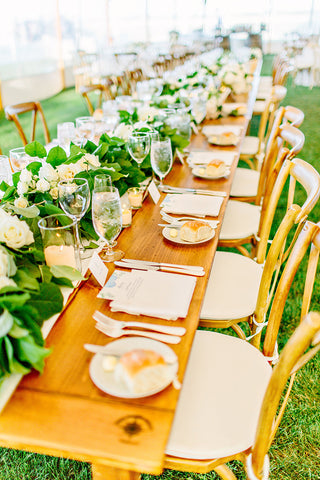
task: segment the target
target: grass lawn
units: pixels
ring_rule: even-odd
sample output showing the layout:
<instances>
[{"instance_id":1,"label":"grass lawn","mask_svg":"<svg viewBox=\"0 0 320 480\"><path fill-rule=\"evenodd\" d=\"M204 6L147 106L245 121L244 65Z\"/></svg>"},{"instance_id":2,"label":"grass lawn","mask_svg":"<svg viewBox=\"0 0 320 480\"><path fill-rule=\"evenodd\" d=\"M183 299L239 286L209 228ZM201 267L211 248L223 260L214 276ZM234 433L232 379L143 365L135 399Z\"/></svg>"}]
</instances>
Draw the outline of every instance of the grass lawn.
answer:
<instances>
[{"instance_id":1,"label":"grass lawn","mask_svg":"<svg viewBox=\"0 0 320 480\"><path fill-rule=\"evenodd\" d=\"M320 480L320 354L297 375L297 377L285 414L270 452L271 462L271 480ZM3 448L0 452L0 480L89 480L91 476L90 466L84 463L32 454ZM305 112L305 120L301 128L306 137L306 143L299 157L307 161L320 171L320 137L319 133L320 117L320 88L309 89L305 87L293 87L290 78L287 84L288 92L283 104L296 106ZM75 93L74 89L69 89L42 103L52 138L56 136L56 124L65 121L73 121L77 116L88 115L87 110L79 94ZM305 264L304 264L291 291L286 307L279 336L280 349L298 322L300 310L299 296L302 292ZM12 122L7 122L2 111L0 117L0 146L5 154L12 148L22 145ZM166 471L159 478L144 474L144 480L162 480L179 479L212 480L220 478L213 473L200 475ZM315 286L312 306L313 310L319 310L320 298L320 284L319 275ZM263 67L263 74L269 74L273 57L266 56ZM313 221L320 221L320 207L319 202L309 218ZM245 478L241 466L235 461L233 467L239 478ZM278 213L278 220L283 214L283 206ZM257 129L254 122L252 129ZM39 141L44 140L39 136Z\"/></svg>"}]
</instances>

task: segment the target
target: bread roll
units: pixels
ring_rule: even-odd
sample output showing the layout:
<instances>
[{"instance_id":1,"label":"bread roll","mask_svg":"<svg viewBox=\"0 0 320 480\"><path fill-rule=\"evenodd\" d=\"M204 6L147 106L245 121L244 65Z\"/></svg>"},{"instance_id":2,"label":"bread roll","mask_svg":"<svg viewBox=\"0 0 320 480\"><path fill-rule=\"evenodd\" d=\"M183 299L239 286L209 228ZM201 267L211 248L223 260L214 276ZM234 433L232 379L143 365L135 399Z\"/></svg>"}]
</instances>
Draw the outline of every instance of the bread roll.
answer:
<instances>
[{"instance_id":1,"label":"bread roll","mask_svg":"<svg viewBox=\"0 0 320 480\"><path fill-rule=\"evenodd\" d=\"M212 227L208 223L201 221L195 220L197 221L189 221L184 223L180 230L180 236L181 240L191 242L196 242L207 239L211 235L212 231Z\"/></svg>"},{"instance_id":2,"label":"bread roll","mask_svg":"<svg viewBox=\"0 0 320 480\"><path fill-rule=\"evenodd\" d=\"M237 143L238 141L238 137L232 132L227 132L229 131L225 132L224 132L217 136L213 136L209 138L209 142L211 143L215 143L221 145L233 145Z\"/></svg>"},{"instance_id":3,"label":"bread roll","mask_svg":"<svg viewBox=\"0 0 320 480\"><path fill-rule=\"evenodd\" d=\"M226 169L226 166L223 160L216 159L211 161L210 161L206 167L205 175L209 176L216 177L220 176L224 174Z\"/></svg>"},{"instance_id":4,"label":"bread roll","mask_svg":"<svg viewBox=\"0 0 320 480\"><path fill-rule=\"evenodd\" d=\"M147 393L164 384L169 378L169 369L163 357L159 354L151 350L135 349L124 354L120 359L115 370L115 376L117 380L125 384L130 392L136 394L142 394Z\"/></svg>"}]
</instances>

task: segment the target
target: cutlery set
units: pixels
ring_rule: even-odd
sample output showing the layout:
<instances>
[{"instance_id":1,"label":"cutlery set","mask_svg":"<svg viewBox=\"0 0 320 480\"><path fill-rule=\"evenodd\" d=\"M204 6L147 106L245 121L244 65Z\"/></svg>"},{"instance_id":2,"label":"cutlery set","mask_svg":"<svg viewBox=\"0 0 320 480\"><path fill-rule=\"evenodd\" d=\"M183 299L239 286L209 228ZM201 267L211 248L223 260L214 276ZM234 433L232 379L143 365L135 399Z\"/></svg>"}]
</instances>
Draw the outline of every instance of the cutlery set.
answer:
<instances>
[{"instance_id":1,"label":"cutlery set","mask_svg":"<svg viewBox=\"0 0 320 480\"><path fill-rule=\"evenodd\" d=\"M196 276L204 276L205 272L203 267L198 266L182 265L166 263L162 263L149 261L129 259L124 258L120 261L116 261L113 263L117 266L124 268L140 270L149 270L169 272L176 273L184 274Z\"/></svg>"},{"instance_id":2,"label":"cutlery set","mask_svg":"<svg viewBox=\"0 0 320 480\"><path fill-rule=\"evenodd\" d=\"M190 193L198 195L209 195L213 196L226 197L226 192L222 191L217 191L201 189L187 188L168 186L170 185L159 185L159 188L161 192L173 194L175 193L177 194Z\"/></svg>"}]
</instances>

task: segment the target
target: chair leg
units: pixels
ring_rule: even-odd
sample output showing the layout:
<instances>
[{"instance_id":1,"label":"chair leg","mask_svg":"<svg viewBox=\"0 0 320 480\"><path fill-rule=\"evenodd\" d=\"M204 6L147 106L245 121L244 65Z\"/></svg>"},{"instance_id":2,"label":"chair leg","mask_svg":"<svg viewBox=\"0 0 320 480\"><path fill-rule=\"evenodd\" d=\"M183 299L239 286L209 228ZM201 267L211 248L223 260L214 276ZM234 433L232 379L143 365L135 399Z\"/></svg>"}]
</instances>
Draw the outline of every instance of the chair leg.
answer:
<instances>
[{"instance_id":1,"label":"chair leg","mask_svg":"<svg viewBox=\"0 0 320 480\"><path fill-rule=\"evenodd\" d=\"M223 464L214 468L214 471L224 480L237 480L237 478L227 465Z\"/></svg>"},{"instance_id":2,"label":"chair leg","mask_svg":"<svg viewBox=\"0 0 320 480\"><path fill-rule=\"evenodd\" d=\"M240 326L239 324L232 324L231 327L240 339L246 340L246 336L244 332Z\"/></svg>"},{"instance_id":3,"label":"chair leg","mask_svg":"<svg viewBox=\"0 0 320 480\"><path fill-rule=\"evenodd\" d=\"M237 248L236 249L243 255L249 258L251 258L251 256L247 249L244 246L240 245L235 247Z\"/></svg>"},{"instance_id":4,"label":"chair leg","mask_svg":"<svg viewBox=\"0 0 320 480\"><path fill-rule=\"evenodd\" d=\"M92 480L140 480L141 476L140 473L135 472L126 470L124 470L99 464L92 464Z\"/></svg>"}]
</instances>

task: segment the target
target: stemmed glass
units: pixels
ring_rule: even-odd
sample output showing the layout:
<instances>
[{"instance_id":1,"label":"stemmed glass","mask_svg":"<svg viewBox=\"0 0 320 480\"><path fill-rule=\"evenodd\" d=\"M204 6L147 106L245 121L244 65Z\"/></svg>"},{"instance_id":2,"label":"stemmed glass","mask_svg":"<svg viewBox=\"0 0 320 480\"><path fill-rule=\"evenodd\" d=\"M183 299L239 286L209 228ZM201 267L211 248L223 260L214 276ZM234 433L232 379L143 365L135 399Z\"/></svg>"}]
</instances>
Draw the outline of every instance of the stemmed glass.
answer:
<instances>
[{"instance_id":1,"label":"stemmed glass","mask_svg":"<svg viewBox=\"0 0 320 480\"><path fill-rule=\"evenodd\" d=\"M64 212L70 217L76 220L76 232L77 242L79 246L81 258L85 258L90 255L85 250L82 244L79 231L79 224L81 219L85 214L89 207L90 201L90 191L88 181L83 178L73 178L73 179L61 181L58 184L59 203Z\"/></svg>"},{"instance_id":2,"label":"stemmed glass","mask_svg":"<svg viewBox=\"0 0 320 480\"><path fill-rule=\"evenodd\" d=\"M148 132L133 132L128 138L127 144L127 148L131 157L140 165L149 153L150 149L150 137Z\"/></svg>"},{"instance_id":3,"label":"stemmed glass","mask_svg":"<svg viewBox=\"0 0 320 480\"><path fill-rule=\"evenodd\" d=\"M162 185L163 178L165 177L172 167L173 159L171 144L170 138L164 138L166 139L152 140L151 145L151 151L150 155L151 165L154 172L160 179L160 185Z\"/></svg>"},{"instance_id":4,"label":"stemmed glass","mask_svg":"<svg viewBox=\"0 0 320 480\"><path fill-rule=\"evenodd\" d=\"M118 189L114 186L102 185L98 185L93 189L92 202L92 217L94 229L99 237L106 242L106 246L101 257L104 262L112 262L118 260L124 256L124 252L118 250L114 251L113 248L117 242L113 242L118 236L122 228L122 212L120 198Z\"/></svg>"}]
</instances>

